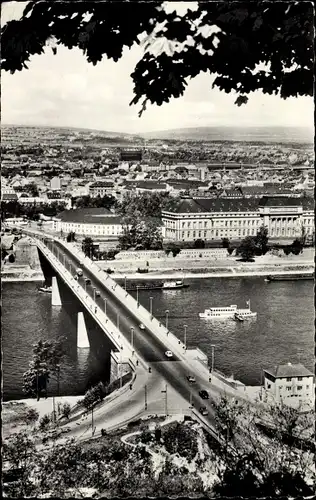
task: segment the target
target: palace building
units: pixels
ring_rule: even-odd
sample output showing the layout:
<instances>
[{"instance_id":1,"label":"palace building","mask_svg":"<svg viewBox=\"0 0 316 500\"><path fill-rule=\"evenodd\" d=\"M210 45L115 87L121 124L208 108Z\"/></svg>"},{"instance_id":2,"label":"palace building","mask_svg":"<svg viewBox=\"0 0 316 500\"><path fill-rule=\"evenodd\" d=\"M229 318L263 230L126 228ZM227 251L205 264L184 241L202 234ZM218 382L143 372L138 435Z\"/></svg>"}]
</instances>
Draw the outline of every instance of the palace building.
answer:
<instances>
[{"instance_id":1,"label":"palace building","mask_svg":"<svg viewBox=\"0 0 316 500\"><path fill-rule=\"evenodd\" d=\"M62 231L64 233L74 232L78 235L93 236L103 237L102 239L118 237L122 232L123 228L122 227L121 218L117 215L104 208L82 208L84 209L66 210L57 215L54 222L54 230L58 232Z\"/></svg>"},{"instance_id":2,"label":"palace building","mask_svg":"<svg viewBox=\"0 0 316 500\"><path fill-rule=\"evenodd\" d=\"M255 236L258 230L262 225L267 226L269 237L294 239L302 234L302 227L304 227L307 235L312 235L314 230L314 200L309 198L262 197L264 198L243 198L239 199L219 198L183 198L175 211L162 211L162 219L164 226L164 236L165 240L184 241L193 241L200 238L204 240L214 240L223 238L236 239L242 239L248 236Z\"/></svg>"}]
</instances>

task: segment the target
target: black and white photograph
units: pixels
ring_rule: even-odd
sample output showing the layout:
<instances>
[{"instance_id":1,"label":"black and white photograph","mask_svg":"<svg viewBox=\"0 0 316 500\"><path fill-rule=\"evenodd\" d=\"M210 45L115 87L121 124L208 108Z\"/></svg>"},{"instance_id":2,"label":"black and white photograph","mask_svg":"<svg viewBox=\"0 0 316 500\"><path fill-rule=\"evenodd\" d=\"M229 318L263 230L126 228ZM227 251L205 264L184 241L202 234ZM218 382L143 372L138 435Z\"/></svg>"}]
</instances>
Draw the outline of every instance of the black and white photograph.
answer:
<instances>
[{"instance_id":1,"label":"black and white photograph","mask_svg":"<svg viewBox=\"0 0 316 500\"><path fill-rule=\"evenodd\" d=\"M315 297L314 26L314 3L307 1L69 1L3 1L1 7L1 169L2 493L5 498L294 498L311 498L315 492Z\"/></svg>"}]
</instances>

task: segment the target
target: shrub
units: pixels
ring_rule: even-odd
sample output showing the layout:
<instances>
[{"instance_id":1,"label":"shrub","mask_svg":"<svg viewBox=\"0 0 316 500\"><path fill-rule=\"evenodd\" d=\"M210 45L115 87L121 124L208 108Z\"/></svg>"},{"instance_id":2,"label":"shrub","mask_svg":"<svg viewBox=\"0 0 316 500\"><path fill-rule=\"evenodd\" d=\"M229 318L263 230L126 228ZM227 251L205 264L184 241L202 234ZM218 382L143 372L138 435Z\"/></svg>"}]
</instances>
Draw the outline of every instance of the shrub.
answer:
<instances>
[{"instance_id":1,"label":"shrub","mask_svg":"<svg viewBox=\"0 0 316 500\"><path fill-rule=\"evenodd\" d=\"M199 238L200 239L195 240L194 243L194 248L198 249L202 249L205 248L205 241Z\"/></svg>"},{"instance_id":2,"label":"shrub","mask_svg":"<svg viewBox=\"0 0 316 500\"><path fill-rule=\"evenodd\" d=\"M106 273L108 274L112 274L114 272L111 268L107 268L109 269L106 269Z\"/></svg>"},{"instance_id":3,"label":"shrub","mask_svg":"<svg viewBox=\"0 0 316 500\"><path fill-rule=\"evenodd\" d=\"M70 419L69 418L71 411L71 407L69 403L67 402L65 402L60 408L60 414L64 417L68 419Z\"/></svg>"},{"instance_id":4,"label":"shrub","mask_svg":"<svg viewBox=\"0 0 316 500\"><path fill-rule=\"evenodd\" d=\"M14 263L15 262L15 258L14 254L10 254L8 258L8 260L10 263Z\"/></svg>"},{"instance_id":5,"label":"shrub","mask_svg":"<svg viewBox=\"0 0 316 500\"><path fill-rule=\"evenodd\" d=\"M38 419L39 418L39 414L37 410L33 408L30 408L27 412L25 416L26 423L29 424L35 423Z\"/></svg>"},{"instance_id":6,"label":"shrub","mask_svg":"<svg viewBox=\"0 0 316 500\"><path fill-rule=\"evenodd\" d=\"M46 414L40 419L39 423L39 427L41 431L42 431L46 430L49 426L51 421L50 416L47 414Z\"/></svg>"}]
</instances>

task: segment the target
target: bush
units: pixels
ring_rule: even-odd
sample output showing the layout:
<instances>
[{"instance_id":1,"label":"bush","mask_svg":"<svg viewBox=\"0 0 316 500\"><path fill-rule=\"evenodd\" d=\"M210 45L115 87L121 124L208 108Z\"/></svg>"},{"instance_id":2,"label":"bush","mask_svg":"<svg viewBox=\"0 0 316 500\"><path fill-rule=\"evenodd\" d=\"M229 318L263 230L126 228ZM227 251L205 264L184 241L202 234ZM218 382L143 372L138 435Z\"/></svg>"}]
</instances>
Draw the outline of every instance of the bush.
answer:
<instances>
[{"instance_id":1,"label":"bush","mask_svg":"<svg viewBox=\"0 0 316 500\"><path fill-rule=\"evenodd\" d=\"M39 418L39 414L38 411L33 408L30 408L26 414L25 417L26 423L29 424L35 423L38 419Z\"/></svg>"},{"instance_id":2,"label":"bush","mask_svg":"<svg viewBox=\"0 0 316 500\"><path fill-rule=\"evenodd\" d=\"M41 431L45 431L49 427L51 420L49 415L47 414L46 414L40 419L39 423L39 427Z\"/></svg>"},{"instance_id":3,"label":"bush","mask_svg":"<svg viewBox=\"0 0 316 500\"><path fill-rule=\"evenodd\" d=\"M67 418L68 420L71 412L71 407L69 403L67 402L65 402L60 408L60 412L61 416Z\"/></svg>"},{"instance_id":4,"label":"bush","mask_svg":"<svg viewBox=\"0 0 316 500\"><path fill-rule=\"evenodd\" d=\"M202 249L205 248L205 241L199 238L200 239L195 240L194 243L194 248L198 249Z\"/></svg>"},{"instance_id":5,"label":"bush","mask_svg":"<svg viewBox=\"0 0 316 500\"><path fill-rule=\"evenodd\" d=\"M115 271L110 268L107 268L105 272L108 274L111 274Z\"/></svg>"},{"instance_id":6,"label":"bush","mask_svg":"<svg viewBox=\"0 0 316 500\"><path fill-rule=\"evenodd\" d=\"M138 268L137 271L139 273L148 273L149 271L147 268L143 269L142 268Z\"/></svg>"},{"instance_id":7,"label":"bush","mask_svg":"<svg viewBox=\"0 0 316 500\"><path fill-rule=\"evenodd\" d=\"M229 239L225 237L226 238L222 238L222 246L223 248L227 248L228 249L230 245L230 243Z\"/></svg>"},{"instance_id":8,"label":"bush","mask_svg":"<svg viewBox=\"0 0 316 500\"><path fill-rule=\"evenodd\" d=\"M15 258L14 254L10 254L8 258L8 260L10 263L14 263L15 262Z\"/></svg>"}]
</instances>

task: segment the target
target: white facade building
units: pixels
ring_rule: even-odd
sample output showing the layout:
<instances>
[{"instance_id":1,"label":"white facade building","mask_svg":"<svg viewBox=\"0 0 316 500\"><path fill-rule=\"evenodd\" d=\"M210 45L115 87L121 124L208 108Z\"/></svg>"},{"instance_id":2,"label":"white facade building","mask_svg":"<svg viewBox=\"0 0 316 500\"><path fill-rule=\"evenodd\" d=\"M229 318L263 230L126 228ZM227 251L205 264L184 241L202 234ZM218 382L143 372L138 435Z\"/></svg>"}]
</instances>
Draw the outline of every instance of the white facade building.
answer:
<instances>
[{"instance_id":1,"label":"white facade building","mask_svg":"<svg viewBox=\"0 0 316 500\"><path fill-rule=\"evenodd\" d=\"M183 198L179 206L172 212L162 211L162 219L164 226L164 235L167 240L182 241L193 241L199 238L206 240L214 240L223 238L236 239L242 239L248 236L255 236L259 228L263 225L267 227L269 236L273 237L293 239L302 235L302 226L304 226L307 234L312 234L314 229L314 214L313 199L274 197L261 199L253 198L243 198L239 199L219 198L215 199L209 198Z\"/></svg>"},{"instance_id":2,"label":"white facade building","mask_svg":"<svg viewBox=\"0 0 316 500\"><path fill-rule=\"evenodd\" d=\"M120 217L103 208L83 208L85 209L66 210L57 216L53 227L55 231L65 233L74 232L78 235L93 236L98 236L104 239L109 238L109 239L117 237L122 233L123 229Z\"/></svg>"},{"instance_id":3,"label":"white facade building","mask_svg":"<svg viewBox=\"0 0 316 500\"><path fill-rule=\"evenodd\" d=\"M268 394L272 396L276 402L281 402L288 403L290 399L296 399L296 406L300 403L309 405L314 404L315 398L315 382L313 373L308 370L301 364L289 364L277 366L271 369L263 369L264 379L264 388Z\"/></svg>"}]
</instances>

